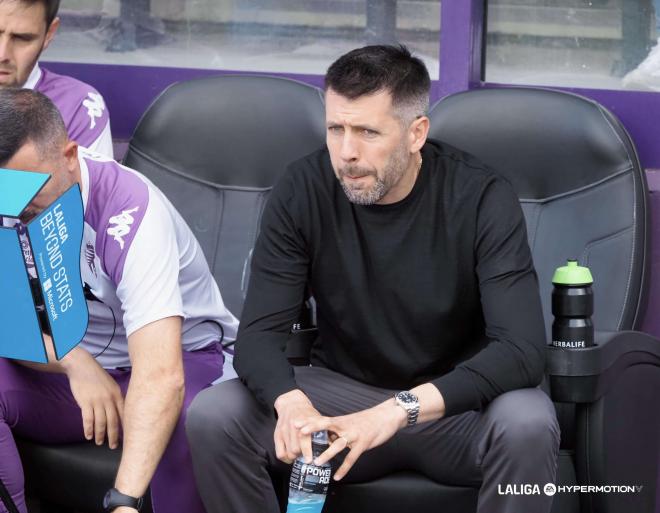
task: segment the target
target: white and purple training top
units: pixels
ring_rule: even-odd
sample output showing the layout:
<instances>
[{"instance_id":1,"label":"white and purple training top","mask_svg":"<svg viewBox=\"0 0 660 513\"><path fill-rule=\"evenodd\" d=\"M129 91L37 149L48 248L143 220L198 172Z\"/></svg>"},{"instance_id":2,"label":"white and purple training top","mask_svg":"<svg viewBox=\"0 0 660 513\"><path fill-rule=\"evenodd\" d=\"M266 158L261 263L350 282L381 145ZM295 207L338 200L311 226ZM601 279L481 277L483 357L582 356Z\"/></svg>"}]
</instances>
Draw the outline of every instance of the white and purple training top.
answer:
<instances>
[{"instance_id":1,"label":"white and purple training top","mask_svg":"<svg viewBox=\"0 0 660 513\"><path fill-rule=\"evenodd\" d=\"M23 88L35 90L47 96L56 106L62 115L69 137L80 145L93 151L112 158L113 152L109 115L102 97L93 87L74 78L57 74L42 68L37 64L33 69Z\"/></svg>"},{"instance_id":2,"label":"white and purple training top","mask_svg":"<svg viewBox=\"0 0 660 513\"><path fill-rule=\"evenodd\" d=\"M93 294L103 303L89 301L89 327L81 345L93 355L99 355L97 359L104 368L130 367L127 336L151 322L171 316L181 316L183 320L182 349L189 351L202 348L220 340L220 329L216 322L223 326L225 343L235 339L239 322L225 306L201 248L187 224L165 196L146 177L103 156L82 149L79 153L84 211L84 231L81 252L81 273L83 281L89 285ZM104 350L115 330L112 343Z\"/></svg>"}]
</instances>

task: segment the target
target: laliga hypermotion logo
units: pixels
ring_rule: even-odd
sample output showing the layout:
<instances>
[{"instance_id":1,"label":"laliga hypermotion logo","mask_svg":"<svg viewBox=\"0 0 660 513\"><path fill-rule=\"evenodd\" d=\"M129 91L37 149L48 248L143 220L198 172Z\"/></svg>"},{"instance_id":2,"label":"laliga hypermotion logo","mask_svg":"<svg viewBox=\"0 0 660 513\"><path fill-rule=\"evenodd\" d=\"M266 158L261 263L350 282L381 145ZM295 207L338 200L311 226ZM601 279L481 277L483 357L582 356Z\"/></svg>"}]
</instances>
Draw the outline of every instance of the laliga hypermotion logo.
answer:
<instances>
[{"instance_id":1,"label":"laliga hypermotion logo","mask_svg":"<svg viewBox=\"0 0 660 513\"><path fill-rule=\"evenodd\" d=\"M125 243L124 237L130 233L130 226L135 222L132 214L138 211L139 207L128 210L124 210L121 214L114 216L109 219L109 223L114 225L116 225L107 229L107 234L113 236L114 239L123 251Z\"/></svg>"},{"instance_id":2,"label":"laliga hypermotion logo","mask_svg":"<svg viewBox=\"0 0 660 513\"><path fill-rule=\"evenodd\" d=\"M640 485L556 485L552 483L546 483L543 487L543 493L548 496L553 496L557 493L600 493L604 494L619 493L640 493L644 487ZM541 495L541 487L537 484L507 484L506 485L498 484L498 495Z\"/></svg>"}]
</instances>

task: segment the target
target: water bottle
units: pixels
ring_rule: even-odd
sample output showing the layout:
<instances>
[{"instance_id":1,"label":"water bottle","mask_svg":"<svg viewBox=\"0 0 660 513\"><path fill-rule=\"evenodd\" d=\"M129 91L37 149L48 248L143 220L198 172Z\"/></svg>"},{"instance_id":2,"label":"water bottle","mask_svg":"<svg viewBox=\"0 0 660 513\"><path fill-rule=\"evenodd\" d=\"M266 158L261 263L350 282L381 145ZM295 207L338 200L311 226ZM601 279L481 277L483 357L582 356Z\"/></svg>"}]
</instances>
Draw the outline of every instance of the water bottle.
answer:
<instances>
[{"instance_id":1,"label":"water bottle","mask_svg":"<svg viewBox=\"0 0 660 513\"><path fill-rule=\"evenodd\" d=\"M293 463L289 486L289 496L287 513L321 513L327 493L331 475L331 467L329 462L319 466L312 463L306 464L301 455ZM317 457L329 447L327 431L321 431L312 434L312 446L313 458Z\"/></svg>"},{"instance_id":2,"label":"water bottle","mask_svg":"<svg viewBox=\"0 0 660 513\"><path fill-rule=\"evenodd\" d=\"M553 277L554 289L552 293L552 312L554 316L554 321L552 327L552 346L567 349L580 349L594 346L594 331L591 317L594 311L592 286L593 280L590 270L586 267L579 266L577 260L568 260L566 266L558 268Z\"/></svg>"}]
</instances>

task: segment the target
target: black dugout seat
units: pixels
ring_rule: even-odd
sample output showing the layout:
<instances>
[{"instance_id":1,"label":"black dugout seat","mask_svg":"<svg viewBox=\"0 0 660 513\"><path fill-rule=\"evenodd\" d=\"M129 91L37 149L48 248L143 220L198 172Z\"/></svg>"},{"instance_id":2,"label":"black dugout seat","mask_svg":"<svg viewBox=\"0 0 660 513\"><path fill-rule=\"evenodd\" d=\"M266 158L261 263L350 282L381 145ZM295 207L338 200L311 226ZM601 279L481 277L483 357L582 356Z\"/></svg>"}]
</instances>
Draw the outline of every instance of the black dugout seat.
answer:
<instances>
[{"instance_id":1,"label":"black dugout seat","mask_svg":"<svg viewBox=\"0 0 660 513\"><path fill-rule=\"evenodd\" d=\"M590 267L594 276L596 347L578 351L548 348L547 388L556 406L562 430L558 484L592 486L621 485L643 486L641 493L558 493L554 496L553 513L653 513L654 507L660 436L660 341L632 330L640 324L648 281L647 186L635 149L622 124L601 105L578 96L548 90L519 88L472 91L449 96L431 109L431 136L473 154L507 178L517 192L526 218L529 240L539 279L548 337L552 321L550 306L552 273L571 256ZM393 513L412 508L418 513L465 513L476 510L478 490L439 485L420 475L397 475L360 485L334 486L325 512Z\"/></svg>"},{"instance_id":2,"label":"black dugout seat","mask_svg":"<svg viewBox=\"0 0 660 513\"><path fill-rule=\"evenodd\" d=\"M552 319L550 302L553 270L572 256L591 269L594 279L596 347L577 351L549 348L547 373L550 394L556 405L562 431L562 459L573 466L579 486L628 485L643 486L641 493L579 493L581 513L653 512L656 493L660 435L660 340L632 331L640 325L645 306L645 291L649 284L648 195L646 178L628 133L615 116L597 103L572 94L532 88L513 88L475 91L454 95L436 104L431 113L432 135L473 154L507 178L517 192L526 218L528 238L539 280L549 341ZM555 501L565 499L564 494L555 496Z\"/></svg>"},{"instance_id":3,"label":"black dugout seat","mask_svg":"<svg viewBox=\"0 0 660 513\"><path fill-rule=\"evenodd\" d=\"M323 100L319 89L291 80L262 76L225 76L176 83L161 94L142 117L131 140L125 163L150 178L166 195L186 220L202 247L212 272L220 287L225 303L235 315L240 316L247 284L249 256L258 231L260 217L270 190L290 162L322 146L325 140ZM45 446L20 439L19 447L24 464L28 494L41 500L43 513L102 512L101 500L106 490L112 486L119 461L119 452L85 443L68 446Z\"/></svg>"}]
</instances>

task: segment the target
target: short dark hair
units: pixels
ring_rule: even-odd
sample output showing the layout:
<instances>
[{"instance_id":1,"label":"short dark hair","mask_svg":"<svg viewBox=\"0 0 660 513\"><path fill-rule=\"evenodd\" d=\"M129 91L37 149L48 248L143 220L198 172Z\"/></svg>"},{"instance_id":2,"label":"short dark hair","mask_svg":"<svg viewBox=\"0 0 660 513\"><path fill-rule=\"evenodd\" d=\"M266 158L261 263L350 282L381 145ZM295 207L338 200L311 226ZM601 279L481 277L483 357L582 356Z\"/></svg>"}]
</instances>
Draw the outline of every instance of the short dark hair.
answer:
<instances>
[{"instance_id":1,"label":"short dark hair","mask_svg":"<svg viewBox=\"0 0 660 513\"><path fill-rule=\"evenodd\" d=\"M45 12L46 29L48 29L53 21L57 15L59 8L60 4L60 0L18 0L25 4L31 5L38 4L43 4Z\"/></svg>"},{"instance_id":2,"label":"short dark hair","mask_svg":"<svg viewBox=\"0 0 660 513\"><path fill-rule=\"evenodd\" d=\"M428 101L431 82L426 66L403 45L374 45L355 49L336 60L328 69L325 79L325 91L331 89L342 96L352 100L381 91L387 91L391 94L393 106L398 109L402 107L412 107L415 111L414 116L424 115L428 108Z\"/></svg>"},{"instance_id":3,"label":"short dark hair","mask_svg":"<svg viewBox=\"0 0 660 513\"><path fill-rule=\"evenodd\" d=\"M49 27L57 15L59 10L60 0L27 0L33 2L39 2L43 3L45 8L46 24L47 28Z\"/></svg>"},{"instance_id":4,"label":"short dark hair","mask_svg":"<svg viewBox=\"0 0 660 513\"><path fill-rule=\"evenodd\" d=\"M33 142L41 155L45 155L56 148L67 136L65 125L57 108L45 95L29 89L7 88L0 88L0 165L5 165L27 142Z\"/></svg>"}]
</instances>

